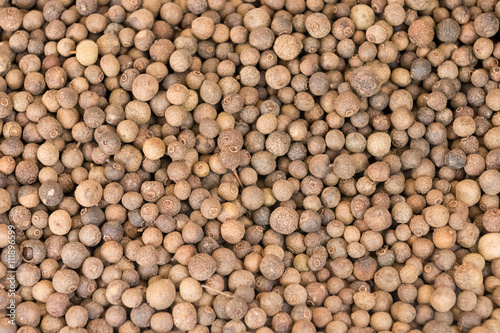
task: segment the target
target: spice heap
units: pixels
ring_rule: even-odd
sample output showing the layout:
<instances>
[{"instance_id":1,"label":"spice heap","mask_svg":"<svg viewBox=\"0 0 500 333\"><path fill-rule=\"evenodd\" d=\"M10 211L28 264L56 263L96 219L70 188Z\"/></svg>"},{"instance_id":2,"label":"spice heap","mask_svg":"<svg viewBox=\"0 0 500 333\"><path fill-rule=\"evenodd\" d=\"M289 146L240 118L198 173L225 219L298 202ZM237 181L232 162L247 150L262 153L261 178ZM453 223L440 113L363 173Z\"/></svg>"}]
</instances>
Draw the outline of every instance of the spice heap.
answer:
<instances>
[{"instance_id":1,"label":"spice heap","mask_svg":"<svg viewBox=\"0 0 500 333\"><path fill-rule=\"evenodd\" d=\"M0 333L157 333L178 332L201 333L312 333L361 333L384 332L411 333L500 333L500 78L499 3L495 0L231 0L0 0L0 283Z\"/></svg>"}]
</instances>

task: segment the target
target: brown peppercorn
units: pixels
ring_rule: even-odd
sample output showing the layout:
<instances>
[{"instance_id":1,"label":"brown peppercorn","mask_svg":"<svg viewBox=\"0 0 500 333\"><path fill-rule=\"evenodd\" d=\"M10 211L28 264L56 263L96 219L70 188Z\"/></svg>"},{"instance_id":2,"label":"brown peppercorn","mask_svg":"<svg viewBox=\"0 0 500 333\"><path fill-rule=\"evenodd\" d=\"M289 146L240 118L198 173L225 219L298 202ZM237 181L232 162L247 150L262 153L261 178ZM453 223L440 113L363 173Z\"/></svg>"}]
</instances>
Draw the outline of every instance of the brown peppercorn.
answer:
<instances>
[{"instance_id":1,"label":"brown peppercorn","mask_svg":"<svg viewBox=\"0 0 500 333\"><path fill-rule=\"evenodd\" d=\"M295 59L299 55L301 51L303 46L301 42L297 40L295 36L286 34L284 34L275 39L273 48L279 58L287 61Z\"/></svg>"},{"instance_id":2,"label":"brown peppercorn","mask_svg":"<svg viewBox=\"0 0 500 333\"><path fill-rule=\"evenodd\" d=\"M158 91L159 87L158 82L154 77L148 74L139 74L134 80L132 86L132 92L135 98L141 101L148 101L152 99Z\"/></svg>"},{"instance_id":3,"label":"brown peppercorn","mask_svg":"<svg viewBox=\"0 0 500 333\"><path fill-rule=\"evenodd\" d=\"M295 231L298 227L299 219L299 215L294 209L287 207L278 207L272 212L269 220L271 228L277 232L281 234L289 235Z\"/></svg>"},{"instance_id":4,"label":"brown peppercorn","mask_svg":"<svg viewBox=\"0 0 500 333\"><path fill-rule=\"evenodd\" d=\"M420 47L428 46L432 41L434 37L434 31L432 26L425 20L419 19L412 22L408 30L408 35L411 42Z\"/></svg>"},{"instance_id":5,"label":"brown peppercorn","mask_svg":"<svg viewBox=\"0 0 500 333\"><path fill-rule=\"evenodd\" d=\"M199 281L204 281L210 278L217 268L215 260L210 256L206 254L200 253L192 257L188 264L189 274L194 278Z\"/></svg>"},{"instance_id":6,"label":"brown peppercorn","mask_svg":"<svg viewBox=\"0 0 500 333\"><path fill-rule=\"evenodd\" d=\"M79 282L79 278L78 274L74 271L69 269L64 269L57 271L54 275L52 280L54 289L58 292L62 294L70 294L76 290Z\"/></svg>"},{"instance_id":7,"label":"brown peppercorn","mask_svg":"<svg viewBox=\"0 0 500 333\"><path fill-rule=\"evenodd\" d=\"M90 207L95 206L98 204L102 197L103 190L100 184L95 181L91 180L86 180L78 185L75 190L75 198L79 204L85 207Z\"/></svg>"},{"instance_id":8,"label":"brown peppercorn","mask_svg":"<svg viewBox=\"0 0 500 333\"><path fill-rule=\"evenodd\" d=\"M281 259L273 254L263 256L259 266L260 271L267 279L272 280L276 280L280 278L283 274L284 270L284 265Z\"/></svg>"},{"instance_id":9,"label":"brown peppercorn","mask_svg":"<svg viewBox=\"0 0 500 333\"><path fill-rule=\"evenodd\" d=\"M474 21L474 27L476 32L479 36L488 38L493 36L497 33L499 29L500 23L497 17L491 13L485 13L478 16Z\"/></svg>"},{"instance_id":10,"label":"brown peppercorn","mask_svg":"<svg viewBox=\"0 0 500 333\"><path fill-rule=\"evenodd\" d=\"M364 220L367 226L372 230L376 231L380 231L384 230L388 228L392 225L392 219L391 215L388 210L380 206L375 206L370 208L365 212L364 216Z\"/></svg>"},{"instance_id":11,"label":"brown peppercorn","mask_svg":"<svg viewBox=\"0 0 500 333\"><path fill-rule=\"evenodd\" d=\"M378 78L370 67L363 66L358 68L357 68L351 73L350 78L350 83L353 88L358 95L365 97L370 97L374 95L379 91L380 87L380 83Z\"/></svg>"},{"instance_id":12,"label":"brown peppercorn","mask_svg":"<svg viewBox=\"0 0 500 333\"><path fill-rule=\"evenodd\" d=\"M162 310L170 307L174 301L175 297L175 288L172 282L168 279L160 279L149 285L146 291L146 299L149 305L158 310Z\"/></svg>"},{"instance_id":13,"label":"brown peppercorn","mask_svg":"<svg viewBox=\"0 0 500 333\"><path fill-rule=\"evenodd\" d=\"M243 239L245 233L245 229L244 225L240 222L236 220L227 220L221 225L220 230L222 238L227 242L231 244L236 244Z\"/></svg>"},{"instance_id":14,"label":"brown peppercorn","mask_svg":"<svg viewBox=\"0 0 500 333\"><path fill-rule=\"evenodd\" d=\"M360 107L358 98L353 92L347 91L342 93L335 99L334 104L335 111L340 115L344 117L350 117L357 113Z\"/></svg>"}]
</instances>

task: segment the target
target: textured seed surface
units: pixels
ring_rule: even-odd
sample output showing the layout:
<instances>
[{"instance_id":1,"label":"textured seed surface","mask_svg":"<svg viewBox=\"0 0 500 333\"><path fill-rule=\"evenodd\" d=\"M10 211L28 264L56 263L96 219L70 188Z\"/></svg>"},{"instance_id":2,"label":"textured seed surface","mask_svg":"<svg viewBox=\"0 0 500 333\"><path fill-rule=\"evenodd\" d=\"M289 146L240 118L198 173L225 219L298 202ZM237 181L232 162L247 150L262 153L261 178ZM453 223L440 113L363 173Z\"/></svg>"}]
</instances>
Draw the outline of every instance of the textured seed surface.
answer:
<instances>
[{"instance_id":1,"label":"textured seed surface","mask_svg":"<svg viewBox=\"0 0 500 333\"><path fill-rule=\"evenodd\" d=\"M500 332L500 2L492 0L361 0L273 0L251 1L203 0L166 1L138 0L0 0L0 239L0 333L159 333L178 332L201 333L355 333L382 332L419 333Z\"/></svg>"}]
</instances>

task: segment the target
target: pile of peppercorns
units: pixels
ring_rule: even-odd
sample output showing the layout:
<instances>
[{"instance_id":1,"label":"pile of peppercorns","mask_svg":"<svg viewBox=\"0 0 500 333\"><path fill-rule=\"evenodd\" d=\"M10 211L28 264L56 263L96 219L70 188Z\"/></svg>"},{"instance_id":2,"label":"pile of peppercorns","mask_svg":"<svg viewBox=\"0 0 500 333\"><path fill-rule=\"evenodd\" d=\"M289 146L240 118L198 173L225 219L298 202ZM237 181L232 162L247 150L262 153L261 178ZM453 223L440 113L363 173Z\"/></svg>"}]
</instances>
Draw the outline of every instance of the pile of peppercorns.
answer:
<instances>
[{"instance_id":1,"label":"pile of peppercorns","mask_svg":"<svg viewBox=\"0 0 500 333\"><path fill-rule=\"evenodd\" d=\"M315 333L500 333L500 44L499 33L500 2L491 0L0 0L0 287L0 333Z\"/></svg>"}]
</instances>

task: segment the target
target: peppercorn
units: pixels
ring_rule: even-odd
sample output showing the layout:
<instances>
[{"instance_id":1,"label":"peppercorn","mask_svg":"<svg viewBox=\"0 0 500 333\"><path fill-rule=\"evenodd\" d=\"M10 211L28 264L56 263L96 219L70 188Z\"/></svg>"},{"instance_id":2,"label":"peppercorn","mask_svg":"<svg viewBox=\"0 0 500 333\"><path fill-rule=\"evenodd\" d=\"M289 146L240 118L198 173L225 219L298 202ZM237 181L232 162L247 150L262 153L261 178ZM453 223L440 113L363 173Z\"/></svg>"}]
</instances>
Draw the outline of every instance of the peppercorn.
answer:
<instances>
[{"instance_id":1,"label":"peppercorn","mask_svg":"<svg viewBox=\"0 0 500 333\"><path fill-rule=\"evenodd\" d=\"M266 0L262 3L229 3L219 0L190 0L183 4L125 0L107 7L95 0L77 0L74 7L51 0L37 10L30 0L19 0L1 10L0 25L5 35L0 47L0 207L0 245L3 249L0 277L8 276L10 234L17 233L13 267L18 269L17 325L30 332L40 325L42 331L150 330L167 333L174 328L194 332L218 331L294 332L401 331L444 332L455 326L470 332L494 331L496 294L498 213L499 119L494 112L500 110L498 57L500 52L493 38L500 28L494 1L480 1L477 5L408 0L396 3L376 0L369 4ZM4 321L0 325L10 332L19 329ZM42 312L34 302L47 304ZM0 301L9 302L5 292Z\"/></svg>"}]
</instances>

